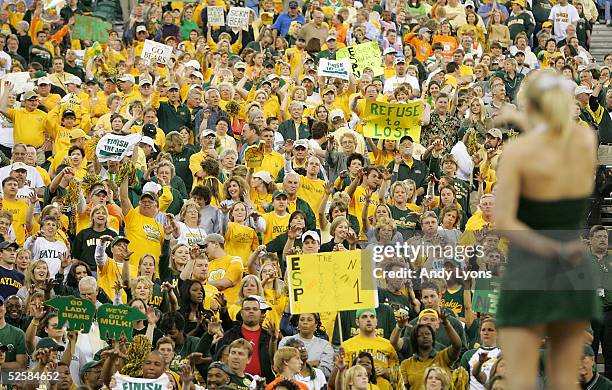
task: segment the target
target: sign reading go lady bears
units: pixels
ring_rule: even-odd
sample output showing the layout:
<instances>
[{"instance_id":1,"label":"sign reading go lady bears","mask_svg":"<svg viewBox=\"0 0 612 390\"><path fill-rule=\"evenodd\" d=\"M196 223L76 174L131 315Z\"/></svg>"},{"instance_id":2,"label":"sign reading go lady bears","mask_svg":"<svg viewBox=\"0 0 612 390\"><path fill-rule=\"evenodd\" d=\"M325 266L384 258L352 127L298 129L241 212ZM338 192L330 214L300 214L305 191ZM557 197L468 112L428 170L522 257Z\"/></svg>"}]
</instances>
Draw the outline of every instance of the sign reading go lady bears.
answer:
<instances>
[{"instance_id":1,"label":"sign reading go lady bears","mask_svg":"<svg viewBox=\"0 0 612 390\"><path fill-rule=\"evenodd\" d=\"M420 122L422 117L423 105L421 100L411 102L402 104L390 103L375 101L367 101L364 116L365 124L363 130L363 135L370 138L398 140L407 135L412 137L414 142L420 142L421 127Z\"/></svg>"},{"instance_id":2,"label":"sign reading go lady bears","mask_svg":"<svg viewBox=\"0 0 612 390\"><path fill-rule=\"evenodd\" d=\"M292 314L354 310L364 308L378 307L378 299L376 283L373 273L372 255L370 251L353 250L347 251L307 254L289 257L288 266L289 282L290 309Z\"/></svg>"}]
</instances>

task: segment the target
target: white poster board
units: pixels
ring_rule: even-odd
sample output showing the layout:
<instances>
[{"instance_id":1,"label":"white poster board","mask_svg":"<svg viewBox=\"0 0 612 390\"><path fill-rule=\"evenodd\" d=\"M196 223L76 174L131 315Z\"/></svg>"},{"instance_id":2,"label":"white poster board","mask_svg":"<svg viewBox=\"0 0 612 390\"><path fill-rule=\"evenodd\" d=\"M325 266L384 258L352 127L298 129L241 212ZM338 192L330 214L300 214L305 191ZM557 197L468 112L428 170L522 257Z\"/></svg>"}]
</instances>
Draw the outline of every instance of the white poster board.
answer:
<instances>
[{"instance_id":1,"label":"white poster board","mask_svg":"<svg viewBox=\"0 0 612 390\"><path fill-rule=\"evenodd\" d=\"M339 60L330 60L321 58L319 62L318 71L319 76L339 78L345 80L349 80L349 74L351 67L350 63L348 59Z\"/></svg>"},{"instance_id":2,"label":"white poster board","mask_svg":"<svg viewBox=\"0 0 612 390\"><path fill-rule=\"evenodd\" d=\"M241 29L248 30L250 13L252 11L248 8L240 7L231 7L228 13L227 17L227 21L226 25L231 28L236 28Z\"/></svg>"},{"instance_id":3,"label":"white poster board","mask_svg":"<svg viewBox=\"0 0 612 390\"><path fill-rule=\"evenodd\" d=\"M167 45L150 40L145 40L142 52L141 57L150 64L160 64L167 65L173 51L172 47Z\"/></svg>"},{"instance_id":4,"label":"white poster board","mask_svg":"<svg viewBox=\"0 0 612 390\"><path fill-rule=\"evenodd\" d=\"M221 26L225 26L224 10L224 6L207 6L208 25L215 27Z\"/></svg>"},{"instance_id":5,"label":"white poster board","mask_svg":"<svg viewBox=\"0 0 612 390\"><path fill-rule=\"evenodd\" d=\"M29 72L17 72L15 73L9 73L3 76L2 80L6 81L10 81L14 86L13 91L18 95L27 91L33 90L35 88L35 84L30 78Z\"/></svg>"}]
</instances>

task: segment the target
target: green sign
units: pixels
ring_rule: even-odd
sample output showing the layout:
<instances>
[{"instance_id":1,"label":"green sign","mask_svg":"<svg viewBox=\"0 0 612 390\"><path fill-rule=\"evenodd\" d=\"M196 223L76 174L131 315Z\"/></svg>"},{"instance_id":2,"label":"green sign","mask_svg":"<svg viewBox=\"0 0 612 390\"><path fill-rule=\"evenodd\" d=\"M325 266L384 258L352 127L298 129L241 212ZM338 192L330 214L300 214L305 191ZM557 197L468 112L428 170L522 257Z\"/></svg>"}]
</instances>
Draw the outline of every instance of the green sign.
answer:
<instances>
[{"instance_id":1,"label":"green sign","mask_svg":"<svg viewBox=\"0 0 612 390\"><path fill-rule=\"evenodd\" d=\"M132 341L133 323L134 321L146 319L146 316L139 309L125 305L118 305L104 304L97 309L97 321L99 326L101 338L106 339L119 340L124 333L128 341Z\"/></svg>"},{"instance_id":2,"label":"green sign","mask_svg":"<svg viewBox=\"0 0 612 390\"><path fill-rule=\"evenodd\" d=\"M109 33L112 29L112 24L95 17L80 15L74 15L75 21L73 38L75 39L96 41L103 43L107 42L109 35Z\"/></svg>"},{"instance_id":3,"label":"green sign","mask_svg":"<svg viewBox=\"0 0 612 390\"><path fill-rule=\"evenodd\" d=\"M476 312L490 314L496 314L499 297L500 287L501 281L496 277L486 279L476 279L475 288L472 299L472 310Z\"/></svg>"},{"instance_id":4,"label":"green sign","mask_svg":"<svg viewBox=\"0 0 612 390\"><path fill-rule=\"evenodd\" d=\"M84 333L88 333L94 318L95 308L94 304L90 301L72 296L58 296L46 302L46 304L55 308L58 309L58 321L57 328L61 328L68 322L68 330L73 331L73 330L80 331Z\"/></svg>"}]
</instances>

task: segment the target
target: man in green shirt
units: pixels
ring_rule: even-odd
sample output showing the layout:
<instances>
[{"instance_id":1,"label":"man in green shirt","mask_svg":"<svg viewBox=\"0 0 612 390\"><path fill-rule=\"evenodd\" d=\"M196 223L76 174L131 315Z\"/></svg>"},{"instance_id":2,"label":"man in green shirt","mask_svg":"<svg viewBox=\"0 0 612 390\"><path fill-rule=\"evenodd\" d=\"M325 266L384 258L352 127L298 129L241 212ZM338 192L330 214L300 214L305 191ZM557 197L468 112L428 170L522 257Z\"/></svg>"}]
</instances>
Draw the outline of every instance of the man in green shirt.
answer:
<instances>
[{"instance_id":1,"label":"man in green shirt","mask_svg":"<svg viewBox=\"0 0 612 390\"><path fill-rule=\"evenodd\" d=\"M174 83L169 86L168 93L168 102L160 102L160 105L157 111L159 126L166 134L172 131L179 131L181 127L186 126L191 127L191 114L189 109L180 99L179 84Z\"/></svg>"},{"instance_id":2,"label":"man in green shirt","mask_svg":"<svg viewBox=\"0 0 612 390\"><path fill-rule=\"evenodd\" d=\"M26 367L27 359L25 341L25 335L23 331L7 323L5 319L6 311L4 303L4 298L0 297L0 345L5 346L13 345L13 348L6 351L5 356L5 362L1 364L3 369L25 369Z\"/></svg>"}]
</instances>

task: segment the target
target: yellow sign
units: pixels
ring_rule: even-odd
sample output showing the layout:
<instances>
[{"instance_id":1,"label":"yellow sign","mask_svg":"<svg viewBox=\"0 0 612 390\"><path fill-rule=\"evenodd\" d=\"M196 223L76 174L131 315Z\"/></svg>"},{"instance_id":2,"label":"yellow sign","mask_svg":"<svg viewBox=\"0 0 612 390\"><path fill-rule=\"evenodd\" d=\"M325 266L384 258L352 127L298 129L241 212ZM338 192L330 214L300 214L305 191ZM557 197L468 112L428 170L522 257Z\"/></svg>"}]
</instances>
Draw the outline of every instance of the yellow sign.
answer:
<instances>
[{"instance_id":1,"label":"yellow sign","mask_svg":"<svg viewBox=\"0 0 612 390\"><path fill-rule=\"evenodd\" d=\"M378 307L378 299L376 283L373 274L372 255L370 251L355 250L312 254L306 254L290 257L288 261L290 308L292 314L353 310L364 308Z\"/></svg>"},{"instance_id":2,"label":"yellow sign","mask_svg":"<svg viewBox=\"0 0 612 390\"><path fill-rule=\"evenodd\" d=\"M356 78L360 78L363 71L366 67L372 69L374 76L379 76L384 74L384 69L382 65L382 57L380 49L377 42L372 41L339 49L336 55L336 60L341 60L347 57L350 61L353 74Z\"/></svg>"},{"instance_id":3,"label":"yellow sign","mask_svg":"<svg viewBox=\"0 0 612 390\"><path fill-rule=\"evenodd\" d=\"M261 167L264 156L263 151L263 142L258 145L254 145L250 146L245 149L244 157L246 162L246 168L257 168Z\"/></svg>"},{"instance_id":4,"label":"yellow sign","mask_svg":"<svg viewBox=\"0 0 612 390\"><path fill-rule=\"evenodd\" d=\"M405 136L411 136L414 142L420 142L421 127L420 123L422 115L423 105L421 100L416 101L403 104L398 104L374 101L367 101L363 120L365 123L363 131L363 135L370 138L399 140Z\"/></svg>"}]
</instances>

